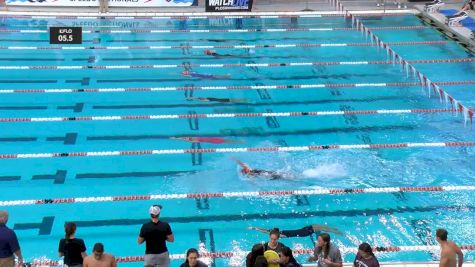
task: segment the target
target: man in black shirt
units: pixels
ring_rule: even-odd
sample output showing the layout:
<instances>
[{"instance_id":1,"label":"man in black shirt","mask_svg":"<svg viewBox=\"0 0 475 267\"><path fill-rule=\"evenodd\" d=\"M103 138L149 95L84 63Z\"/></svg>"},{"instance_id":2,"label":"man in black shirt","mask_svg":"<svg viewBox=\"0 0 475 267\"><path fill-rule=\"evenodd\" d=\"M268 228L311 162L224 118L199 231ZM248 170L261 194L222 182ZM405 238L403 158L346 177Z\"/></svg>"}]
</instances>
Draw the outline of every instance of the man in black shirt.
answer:
<instances>
[{"instance_id":1,"label":"man in black shirt","mask_svg":"<svg viewBox=\"0 0 475 267\"><path fill-rule=\"evenodd\" d=\"M159 220L160 211L162 207L159 205L154 205L149 208L149 213L151 217L151 222L143 224L137 241L139 244L146 243L145 259L144 259L146 267L170 267L170 262L168 250L166 245L166 241L170 242L174 242L174 236L170 226L167 222L163 222Z\"/></svg>"}]
</instances>

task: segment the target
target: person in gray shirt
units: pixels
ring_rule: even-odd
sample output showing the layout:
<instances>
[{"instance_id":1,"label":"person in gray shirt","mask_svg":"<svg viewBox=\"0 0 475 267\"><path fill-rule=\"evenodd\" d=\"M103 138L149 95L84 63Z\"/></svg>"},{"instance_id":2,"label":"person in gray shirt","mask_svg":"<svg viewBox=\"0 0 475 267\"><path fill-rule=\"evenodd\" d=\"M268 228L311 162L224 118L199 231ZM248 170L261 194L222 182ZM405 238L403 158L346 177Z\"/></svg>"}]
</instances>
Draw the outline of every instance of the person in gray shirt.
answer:
<instances>
[{"instance_id":1,"label":"person in gray shirt","mask_svg":"<svg viewBox=\"0 0 475 267\"><path fill-rule=\"evenodd\" d=\"M314 256L309 257L308 261L318 261L317 267L342 267L342 259L340 251L337 246L330 242L330 235L326 233L321 233L317 239L317 243L314 250Z\"/></svg>"}]
</instances>

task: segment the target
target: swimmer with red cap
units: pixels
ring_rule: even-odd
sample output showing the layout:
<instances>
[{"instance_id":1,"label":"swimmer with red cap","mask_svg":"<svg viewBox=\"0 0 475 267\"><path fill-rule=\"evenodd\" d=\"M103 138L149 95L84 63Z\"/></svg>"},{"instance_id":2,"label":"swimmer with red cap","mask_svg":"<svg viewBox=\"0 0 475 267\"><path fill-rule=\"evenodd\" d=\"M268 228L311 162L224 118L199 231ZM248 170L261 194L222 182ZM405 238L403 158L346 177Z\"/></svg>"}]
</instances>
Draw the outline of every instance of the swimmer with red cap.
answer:
<instances>
[{"instance_id":1,"label":"swimmer with red cap","mask_svg":"<svg viewBox=\"0 0 475 267\"><path fill-rule=\"evenodd\" d=\"M222 144L234 144L243 143L243 141L241 140L230 140L219 137L169 137L171 138L169 139L186 141L194 143L203 143Z\"/></svg>"},{"instance_id":2,"label":"swimmer with red cap","mask_svg":"<svg viewBox=\"0 0 475 267\"><path fill-rule=\"evenodd\" d=\"M228 79L231 77L230 74L222 75L218 75L208 74L198 73L194 71L186 70L185 70L180 73L184 76L191 77L195 77L205 79Z\"/></svg>"}]
</instances>

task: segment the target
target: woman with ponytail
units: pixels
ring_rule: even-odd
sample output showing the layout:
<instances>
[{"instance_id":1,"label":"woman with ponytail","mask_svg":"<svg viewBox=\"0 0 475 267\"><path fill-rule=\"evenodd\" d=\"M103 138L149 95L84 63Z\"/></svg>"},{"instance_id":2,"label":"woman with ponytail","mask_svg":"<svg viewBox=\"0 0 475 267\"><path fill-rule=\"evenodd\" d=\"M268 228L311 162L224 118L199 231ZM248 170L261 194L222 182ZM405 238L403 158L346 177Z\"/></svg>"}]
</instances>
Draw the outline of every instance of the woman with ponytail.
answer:
<instances>
[{"instance_id":1,"label":"woman with ponytail","mask_svg":"<svg viewBox=\"0 0 475 267\"><path fill-rule=\"evenodd\" d=\"M64 256L64 265L68 267L82 267L83 262L83 258L87 256L86 252L86 248L85 244L83 240L75 237L76 229L76 223L70 222L65 224L65 238L61 239L59 243L59 249L58 247L59 257Z\"/></svg>"}]
</instances>

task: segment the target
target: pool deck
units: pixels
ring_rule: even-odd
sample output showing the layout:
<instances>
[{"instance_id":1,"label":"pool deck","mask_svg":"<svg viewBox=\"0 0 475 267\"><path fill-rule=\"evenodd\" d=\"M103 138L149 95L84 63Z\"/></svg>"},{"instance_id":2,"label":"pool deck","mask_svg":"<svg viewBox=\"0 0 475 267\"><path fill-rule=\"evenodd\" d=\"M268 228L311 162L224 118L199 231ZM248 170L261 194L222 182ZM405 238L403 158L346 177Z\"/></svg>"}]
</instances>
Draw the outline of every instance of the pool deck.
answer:
<instances>
[{"instance_id":1,"label":"pool deck","mask_svg":"<svg viewBox=\"0 0 475 267\"><path fill-rule=\"evenodd\" d=\"M416 262L406 263L400 262L402 263L380 263L380 266L389 267L439 267L439 265L437 262L417 263ZM467 262L463 264L463 267L475 267L475 263L471 262ZM315 267L318 265L303 264L304 267ZM346 263L342 265L345 266L352 266L352 263Z\"/></svg>"}]
</instances>

